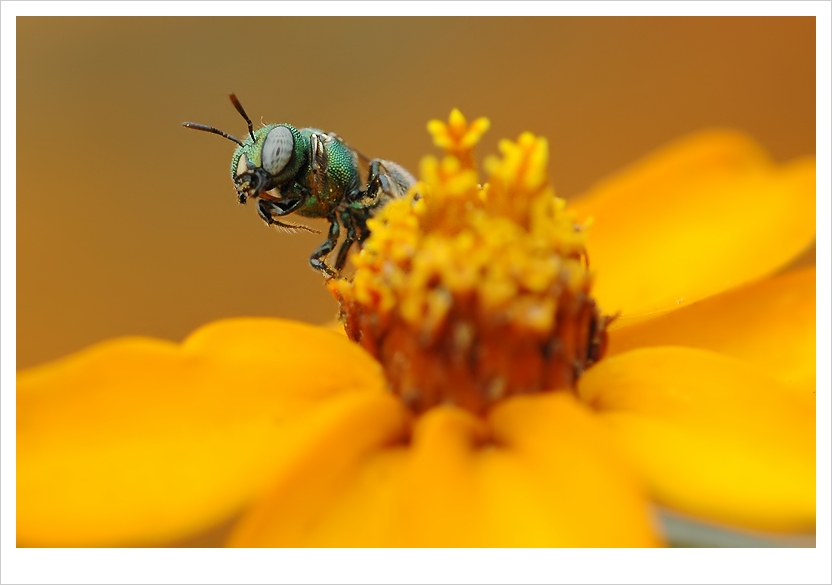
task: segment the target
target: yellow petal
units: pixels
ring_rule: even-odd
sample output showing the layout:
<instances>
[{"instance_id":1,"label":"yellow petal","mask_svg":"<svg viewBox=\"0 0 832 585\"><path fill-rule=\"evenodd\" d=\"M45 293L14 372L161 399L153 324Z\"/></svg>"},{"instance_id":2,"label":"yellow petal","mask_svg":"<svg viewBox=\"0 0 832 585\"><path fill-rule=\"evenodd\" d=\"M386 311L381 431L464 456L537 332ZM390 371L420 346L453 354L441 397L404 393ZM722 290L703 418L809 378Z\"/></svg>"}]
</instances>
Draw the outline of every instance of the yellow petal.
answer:
<instances>
[{"instance_id":1,"label":"yellow petal","mask_svg":"<svg viewBox=\"0 0 832 585\"><path fill-rule=\"evenodd\" d=\"M803 159L780 166L772 163L755 143L739 134L711 131L698 134L668 146L592 189L586 198L576 200L572 206L579 218L594 217L587 244L592 269L598 274L594 295L606 312L624 312L617 325L667 311L757 279L774 271L812 243L815 231L815 159Z\"/></svg>"},{"instance_id":2,"label":"yellow petal","mask_svg":"<svg viewBox=\"0 0 832 585\"><path fill-rule=\"evenodd\" d=\"M240 319L214 323L196 332L181 345L142 337L109 341L69 357L19 374L17 404L17 512L18 546L98 546L163 544L217 525L240 509L268 481L276 464L273 453L289 429L320 404L346 394L384 392L378 366L365 352L336 333L298 323L263 319Z\"/></svg>"},{"instance_id":3,"label":"yellow petal","mask_svg":"<svg viewBox=\"0 0 832 585\"><path fill-rule=\"evenodd\" d=\"M815 397L797 393L739 361L702 350L666 347L634 350L601 361L579 380L579 396L599 412L650 486L657 502L701 518L747 528L777 531L812 531L815 521Z\"/></svg>"},{"instance_id":4,"label":"yellow petal","mask_svg":"<svg viewBox=\"0 0 832 585\"><path fill-rule=\"evenodd\" d=\"M386 526L384 510L392 494L388 480L392 469L397 465L404 450L396 447L406 436L409 415L399 400L389 394L368 394L342 399L338 409L323 409L295 432L284 448L287 453L270 489L234 529L229 545L234 546L283 546L290 547L313 546L381 546L386 536L379 531Z\"/></svg>"},{"instance_id":5,"label":"yellow petal","mask_svg":"<svg viewBox=\"0 0 832 585\"><path fill-rule=\"evenodd\" d=\"M717 295L648 321L610 331L608 356L615 355L638 347L657 346L683 346L707 349L749 362L761 371L789 385L810 393L815 389L816 318L815 305L815 268L789 273Z\"/></svg>"},{"instance_id":6,"label":"yellow petal","mask_svg":"<svg viewBox=\"0 0 832 585\"><path fill-rule=\"evenodd\" d=\"M500 405L491 412L492 431L497 445L490 465L485 468L483 482L494 501L494 514L507 524L497 532L508 530L518 546L525 540L523 520L538 529L542 546L652 546L660 543L656 530L646 506L642 486L624 463L602 425L569 394L549 393L534 397L520 397ZM522 503L513 502L512 491L519 493Z\"/></svg>"},{"instance_id":7,"label":"yellow petal","mask_svg":"<svg viewBox=\"0 0 832 585\"><path fill-rule=\"evenodd\" d=\"M547 396L514 398L496 409L490 419L493 436L484 421L454 407L436 407L418 419L408 444L398 426L381 429L372 441L343 441L340 447L328 440L329 449L303 446L306 456L291 469L243 523L232 544L243 546L398 546L437 547L488 546L645 546L659 543L641 488L607 442L605 431L571 396ZM363 428L357 420L354 432Z\"/></svg>"}]
</instances>

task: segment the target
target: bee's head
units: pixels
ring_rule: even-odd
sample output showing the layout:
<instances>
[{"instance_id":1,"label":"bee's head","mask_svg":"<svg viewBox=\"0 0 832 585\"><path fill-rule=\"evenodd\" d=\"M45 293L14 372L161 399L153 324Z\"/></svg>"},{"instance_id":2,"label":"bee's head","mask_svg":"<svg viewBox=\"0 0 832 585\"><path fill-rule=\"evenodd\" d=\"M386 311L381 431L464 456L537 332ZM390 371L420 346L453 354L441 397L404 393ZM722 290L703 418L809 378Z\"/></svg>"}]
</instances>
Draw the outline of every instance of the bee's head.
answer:
<instances>
[{"instance_id":1,"label":"bee's head","mask_svg":"<svg viewBox=\"0 0 832 585\"><path fill-rule=\"evenodd\" d=\"M294 174L302 163L301 157L296 155L297 146L302 149L300 133L293 127L287 124L269 124L255 131L252 123L236 96L231 94L231 100L237 110L247 122L249 135L244 142L213 127L187 122L183 123L184 127L215 133L235 142L239 145L232 158L231 173L237 193L238 201L244 204L247 198L258 197L266 191L271 190L285 178ZM279 193L272 197L279 198Z\"/></svg>"},{"instance_id":2,"label":"bee's head","mask_svg":"<svg viewBox=\"0 0 832 585\"><path fill-rule=\"evenodd\" d=\"M231 172L240 200L251 197L257 197L264 192L272 189L291 172L296 170L292 164L295 152L295 136L297 132L293 127L283 124L271 124L257 130L236 150L232 159Z\"/></svg>"}]
</instances>

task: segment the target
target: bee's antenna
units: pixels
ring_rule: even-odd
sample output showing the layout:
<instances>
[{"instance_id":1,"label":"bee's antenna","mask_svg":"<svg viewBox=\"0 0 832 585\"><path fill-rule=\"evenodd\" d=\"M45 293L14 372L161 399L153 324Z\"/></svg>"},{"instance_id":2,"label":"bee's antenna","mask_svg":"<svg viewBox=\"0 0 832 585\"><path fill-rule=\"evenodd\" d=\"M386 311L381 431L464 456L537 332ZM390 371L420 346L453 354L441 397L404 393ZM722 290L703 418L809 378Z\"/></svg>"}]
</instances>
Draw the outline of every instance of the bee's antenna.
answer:
<instances>
[{"instance_id":1,"label":"bee's antenna","mask_svg":"<svg viewBox=\"0 0 832 585\"><path fill-rule=\"evenodd\" d=\"M243 107L233 92L230 96L231 101L235 108L241 115L247 123L251 138L255 140L253 132L253 124L251 120L245 111Z\"/></svg>"},{"instance_id":2,"label":"bee's antenna","mask_svg":"<svg viewBox=\"0 0 832 585\"><path fill-rule=\"evenodd\" d=\"M244 143L237 138L222 131L216 128L210 126L189 122L183 122L182 125L187 128L203 131L216 134L224 137L236 143L242 147Z\"/></svg>"}]
</instances>

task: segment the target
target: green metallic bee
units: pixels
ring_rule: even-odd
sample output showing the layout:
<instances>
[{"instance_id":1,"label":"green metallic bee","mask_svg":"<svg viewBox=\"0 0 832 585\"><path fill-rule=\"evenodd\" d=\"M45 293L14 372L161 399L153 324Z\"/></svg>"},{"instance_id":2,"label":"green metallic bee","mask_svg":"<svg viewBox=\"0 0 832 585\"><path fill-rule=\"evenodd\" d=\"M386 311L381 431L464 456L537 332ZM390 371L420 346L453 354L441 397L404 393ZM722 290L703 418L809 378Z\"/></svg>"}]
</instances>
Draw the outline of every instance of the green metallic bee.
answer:
<instances>
[{"instance_id":1,"label":"green metallic bee","mask_svg":"<svg viewBox=\"0 0 832 585\"><path fill-rule=\"evenodd\" d=\"M244 142L214 127L184 121L183 126L220 135L239 145L232 158L231 175L236 187L238 202L244 204L250 198L257 199L259 216L268 224L292 231L302 230L318 233L311 228L277 219L293 213L306 217L327 219L330 223L327 239L311 255L309 264L329 278L338 276L345 265L348 253L353 244L362 242L370 235L366 223L388 200L404 195L417 181L410 173L394 162L380 159L369 159L345 143L338 135L311 128L298 129L288 124L269 124L255 131L252 122L235 95L231 93L230 100L248 125L249 136ZM342 225L347 232L338 253L333 269L323 260L336 247Z\"/></svg>"}]
</instances>

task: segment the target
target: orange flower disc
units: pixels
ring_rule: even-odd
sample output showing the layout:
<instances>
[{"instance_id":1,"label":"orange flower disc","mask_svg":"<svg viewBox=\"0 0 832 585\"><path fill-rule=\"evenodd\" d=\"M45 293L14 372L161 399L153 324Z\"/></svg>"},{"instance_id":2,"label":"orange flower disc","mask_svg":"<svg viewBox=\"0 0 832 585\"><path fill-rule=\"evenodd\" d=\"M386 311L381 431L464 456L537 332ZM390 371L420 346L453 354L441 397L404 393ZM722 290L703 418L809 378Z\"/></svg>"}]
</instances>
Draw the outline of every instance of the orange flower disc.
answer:
<instances>
[{"instance_id":1,"label":"orange flower disc","mask_svg":"<svg viewBox=\"0 0 832 585\"><path fill-rule=\"evenodd\" d=\"M441 162L431 157L422 162L422 181L404 198L387 204L369 224L371 235L353 261L357 267L353 280L331 280L328 287L341 304L341 314L348 335L375 356L384 367L392 389L417 412L448 402L480 414L502 397L573 387L584 370L599 359L605 348L607 318L601 316L589 293L592 279L587 267L583 228L563 211L563 201L555 197L546 177L547 142L526 132L514 143L505 140L500 146L502 157L487 160L488 184L481 188L476 171L466 162L485 122L475 121L470 130L450 126L464 124L464 118L452 114L449 126L435 120L429 126L438 144L448 149L449 155ZM465 137L448 144L450 135Z\"/></svg>"}]
</instances>

